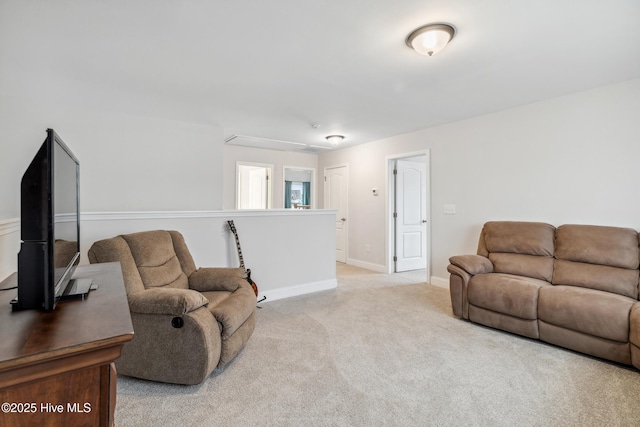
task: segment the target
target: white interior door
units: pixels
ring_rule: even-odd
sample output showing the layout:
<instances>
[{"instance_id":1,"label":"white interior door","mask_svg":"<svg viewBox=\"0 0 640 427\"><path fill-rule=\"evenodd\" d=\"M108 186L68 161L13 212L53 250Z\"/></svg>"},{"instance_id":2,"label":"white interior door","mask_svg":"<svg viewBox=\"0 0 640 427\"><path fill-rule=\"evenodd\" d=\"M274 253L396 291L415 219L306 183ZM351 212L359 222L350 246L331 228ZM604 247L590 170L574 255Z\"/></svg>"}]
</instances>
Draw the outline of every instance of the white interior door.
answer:
<instances>
[{"instance_id":1,"label":"white interior door","mask_svg":"<svg viewBox=\"0 0 640 427\"><path fill-rule=\"evenodd\" d=\"M338 167L330 168L325 169L325 209L333 209L337 211L336 220L336 260L340 262L346 263L347 254L347 211L348 173L346 165Z\"/></svg>"},{"instance_id":2,"label":"white interior door","mask_svg":"<svg viewBox=\"0 0 640 427\"><path fill-rule=\"evenodd\" d=\"M425 161L415 161L397 160L396 165L396 266L397 272L427 268L427 248L426 225L427 211L426 194L426 165Z\"/></svg>"},{"instance_id":3,"label":"white interior door","mask_svg":"<svg viewBox=\"0 0 640 427\"><path fill-rule=\"evenodd\" d=\"M237 189L237 209L269 209L271 206L271 187L272 165L266 165L237 162L237 177L236 181Z\"/></svg>"},{"instance_id":4,"label":"white interior door","mask_svg":"<svg viewBox=\"0 0 640 427\"><path fill-rule=\"evenodd\" d=\"M267 199L268 177L266 168L255 168L248 171L249 179L249 187L248 191L249 195L249 209L267 209Z\"/></svg>"}]
</instances>

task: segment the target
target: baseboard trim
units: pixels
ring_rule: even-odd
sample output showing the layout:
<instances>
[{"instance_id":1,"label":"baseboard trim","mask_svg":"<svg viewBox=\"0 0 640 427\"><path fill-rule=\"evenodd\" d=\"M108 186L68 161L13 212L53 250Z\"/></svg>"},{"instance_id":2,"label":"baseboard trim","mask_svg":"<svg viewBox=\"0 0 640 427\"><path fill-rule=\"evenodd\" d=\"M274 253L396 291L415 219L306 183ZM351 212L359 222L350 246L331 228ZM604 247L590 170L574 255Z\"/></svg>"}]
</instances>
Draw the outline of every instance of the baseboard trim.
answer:
<instances>
[{"instance_id":1,"label":"baseboard trim","mask_svg":"<svg viewBox=\"0 0 640 427\"><path fill-rule=\"evenodd\" d=\"M447 279L435 276L431 276L430 281L431 285L443 288L449 289L449 280Z\"/></svg>"},{"instance_id":2,"label":"baseboard trim","mask_svg":"<svg viewBox=\"0 0 640 427\"><path fill-rule=\"evenodd\" d=\"M264 295L266 298L265 303L278 300L307 294L337 288L337 279L330 279L330 280L314 282L310 283L264 291L265 292L260 292L258 299L261 299Z\"/></svg>"},{"instance_id":3,"label":"baseboard trim","mask_svg":"<svg viewBox=\"0 0 640 427\"><path fill-rule=\"evenodd\" d=\"M382 273L387 273L387 267L384 265L376 264L350 258L348 258L346 263L353 266Z\"/></svg>"}]
</instances>

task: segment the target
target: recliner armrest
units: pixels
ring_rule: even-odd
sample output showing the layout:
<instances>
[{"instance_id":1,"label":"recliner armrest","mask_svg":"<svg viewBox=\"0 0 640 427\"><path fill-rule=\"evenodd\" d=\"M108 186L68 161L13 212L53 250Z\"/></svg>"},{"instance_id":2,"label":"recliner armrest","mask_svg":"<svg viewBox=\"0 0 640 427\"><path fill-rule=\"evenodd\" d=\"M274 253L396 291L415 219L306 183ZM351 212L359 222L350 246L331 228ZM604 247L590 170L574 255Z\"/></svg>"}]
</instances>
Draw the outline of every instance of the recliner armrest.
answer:
<instances>
[{"instance_id":1,"label":"recliner armrest","mask_svg":"<svg viewBox=\"0 0 640 427\"><path fill-rule=\"evenodd\" d=\"M188 280L190 289L202 292L213 291L225 291L234 292L244 282L246 282L242 268L200 268L189 276Z\"/></svg>"},{"instance_id":2,"label":"recliner armrest","mask_svg":"<svg viewBox=\"0 0 640 427\"><path fill-rule=\"evenodd\" d=\"M451 264L460 268L472 276L478 274L492 273L494 269L493 263L486 257L478 255L461 255L448 258Z\"/></svg>"},{"instance_id":3,"label":"recliner armrest","mask_svg":"<svg viewBox=\"0 0 640 427\"><path fill-rule=\"evenodd\" d=\"M180 316L193 311L208 304L207 298L197 291L186 289L168 288L164 287L162 288L150 288L143 291L134 293L127 296L129 304L130 311L134 313L147 314L155 314Z\"/></svg>"}]
</instances>

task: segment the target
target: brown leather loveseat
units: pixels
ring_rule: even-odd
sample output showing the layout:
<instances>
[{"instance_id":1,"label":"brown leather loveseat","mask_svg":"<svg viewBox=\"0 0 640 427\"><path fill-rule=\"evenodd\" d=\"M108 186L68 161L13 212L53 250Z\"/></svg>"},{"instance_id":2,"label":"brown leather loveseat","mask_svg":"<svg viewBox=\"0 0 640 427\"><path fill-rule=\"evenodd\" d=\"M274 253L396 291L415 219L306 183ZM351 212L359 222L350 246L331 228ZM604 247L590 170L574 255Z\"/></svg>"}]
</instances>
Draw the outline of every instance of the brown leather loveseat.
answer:
<instances>
[{"instance_id":1,"label":"brown leather loveseat","mask_svg":"<svg viewBox=\"0 0 640 427\"><path fill-rule=\"evenodd\" d=\"M550 224L529 222L488 222L483 227L479 241L477 254L450 257L450 292L454 314L470 321L550 343L594 356L640 368L640 330L639 267L640 263L639 236L635 230L626 228L584 225L563 225L556 228Z\"/></svg>"}]
</instances>

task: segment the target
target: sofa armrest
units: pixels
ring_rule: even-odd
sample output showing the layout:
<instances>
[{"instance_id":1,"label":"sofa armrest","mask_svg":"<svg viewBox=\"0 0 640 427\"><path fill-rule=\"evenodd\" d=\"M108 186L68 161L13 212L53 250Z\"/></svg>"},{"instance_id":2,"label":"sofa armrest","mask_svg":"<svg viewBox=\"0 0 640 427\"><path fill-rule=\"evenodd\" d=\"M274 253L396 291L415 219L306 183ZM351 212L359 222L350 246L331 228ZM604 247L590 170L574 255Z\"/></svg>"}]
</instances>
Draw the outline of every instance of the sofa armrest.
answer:
<instances>
[{"instance_id":1,"label":"sofa armrest","mask_svg":"<svg viewBox=\"0 0 640 427\"><path fill-rule=\"evenodd\" d=\"M486 257L478 255L461 255L448 258L451 264L460 268L472 276L478 274L492 273L494 268L493 263Z\"/></svg>"},{"instance_id":2,"label":"sofa armrest","mask_svg":"<svg viewBox=\"0 0 640 427\"><path fill-rule=\"evenodd\" d=\"M188 279L190 288L200 292L215 291L226 291L233 292L241 286L243 282L246 283L245 274L241 268L200 268L191 274Z\"/></svg>"},{"instance_id":3,"label":"sofa armrest","mask_svg":"<svg viewBox=\"0 0 640 427\"><path fill-rule=\"evenodd\" d=\"M450 275L449 285L453 311L455 315L468 320L468 309L467 290L469 281L473 275L480 274L490 273L494 270L492 262L488 258L477 255L462 255L460 256L454 256L449 259L451 263L447 268Z\"/></svg>"},{"instance_id":4,"label":"sofa armrest","mask_svg":"<svg viewBox=\"0 0 640 427\"><path fill-rule=\"evenodd\" d=\"M208 300L203 295L196 291L188 289L164 288L152 288L139 292L128 295L129 308L132 313L180 316L193 311L208 304Z\"/></svg>"}]
</instances>

